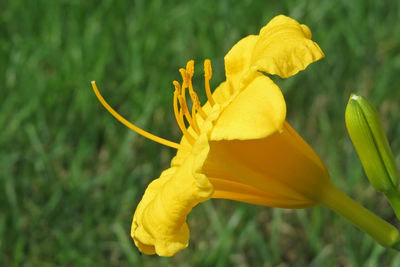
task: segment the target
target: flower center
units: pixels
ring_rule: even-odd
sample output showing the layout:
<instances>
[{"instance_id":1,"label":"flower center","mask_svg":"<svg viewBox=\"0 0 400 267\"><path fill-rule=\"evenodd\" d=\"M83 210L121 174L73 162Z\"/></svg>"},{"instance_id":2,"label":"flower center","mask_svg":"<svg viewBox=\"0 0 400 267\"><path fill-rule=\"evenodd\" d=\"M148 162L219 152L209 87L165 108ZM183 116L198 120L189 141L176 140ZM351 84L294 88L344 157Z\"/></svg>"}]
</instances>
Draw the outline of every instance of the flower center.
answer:
<instances>
[{"instance_id":1,"label":"flower center","mask_svg":"<svg viewBox=\"0 0 400 267\"><path fill-rule=\"evenodd\" d=\"M190 60L187 64L185 69L181 68L179 71L181 74L183 82L181 86L178 81L172 81L175 88L173 102L174 112L178 125L191 146L195 143L195 137L200 134L200 129L197 120L197 113L201 116L204 121L207 117L207 115L203 110L200 102L192 84L192 78L194 74L194 61ZM119 121L127 127L139 134L153 141L176 149L191 150L186 146L173 142L150 133L138 127L127 120L113 109L105 100L100 93L94 80L90 83L98 99L105 108ZM209 82L212 76L211 60L206 59L204 62L204 72L205 88L208 100L212 107L215 103L211 93ZM186 100L186 90L188 90L192 103L192 108L190 113L189 111ZM193 128L193 132L196 136L189 132L189 127ZM189 126L186 128L185 118Z\"/></svg>"}]
</instances>

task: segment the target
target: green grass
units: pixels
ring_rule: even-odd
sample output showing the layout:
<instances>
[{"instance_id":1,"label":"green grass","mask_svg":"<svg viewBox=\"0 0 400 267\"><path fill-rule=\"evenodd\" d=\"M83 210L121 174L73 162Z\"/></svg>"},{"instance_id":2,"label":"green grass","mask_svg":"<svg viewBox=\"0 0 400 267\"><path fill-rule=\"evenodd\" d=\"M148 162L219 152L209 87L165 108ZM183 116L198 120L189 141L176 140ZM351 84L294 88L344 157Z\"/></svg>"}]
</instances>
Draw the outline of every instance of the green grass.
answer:
<instances>
[{"instance_id":1,"label":"green grass","mask_svg":"<svg viewBox=\"0 0 400 267\"><path fill-rule=\"evenodd\" d=\"M140 137L117 122L99 104L90 88L90 80L96 80L106 99L122 114L142 127L167 139L178 141L180 135L171 111L172 91L171 81L180 78L177 70L192 58L200 62L206 58L212 59L214 72L212 83L214 88L224 80L223 56L239 39L249 34L254 34L276 14L286 14L309 26L313 33L313 38L325 52L326 58L312 65L305 71L287 80L275 79L285 93L288 109L287 119L294 127L315 149L327 165L336 185L367 207L398 226L393 213L384 198L369 186L357 156L346 134L344 120L345 106L351 91L366 96L378 107L398 164L400 147L400 45L400 7L398 1L329 1L200 1L113 1L5 1L0 3L0 169L0 266L90 266L94 265L109 266L232 266L400 266L400 253L384 249L341 217L322 207L297 211L255 206L223 200L206 202L196 207L187 219L192 233L189 247L172 258L140 255L129 237L132 215L148 183L167 167L175 151Z\"/></svg>"}]
</instances>

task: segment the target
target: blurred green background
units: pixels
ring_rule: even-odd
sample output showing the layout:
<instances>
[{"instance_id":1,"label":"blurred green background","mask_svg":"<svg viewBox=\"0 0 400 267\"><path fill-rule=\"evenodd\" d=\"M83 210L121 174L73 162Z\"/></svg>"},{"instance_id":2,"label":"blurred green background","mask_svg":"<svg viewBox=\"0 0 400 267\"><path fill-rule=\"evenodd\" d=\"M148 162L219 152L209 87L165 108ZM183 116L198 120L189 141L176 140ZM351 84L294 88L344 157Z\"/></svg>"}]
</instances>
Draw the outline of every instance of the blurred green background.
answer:
<instances>
[{"instance_id":1,"label":"blurred green background","mask_svg":"<svg viewBox=\"0 0 400 267\"><path fill-rule=\"evenodd\" d=\"M315 40L326 54L326 58L309 66L307 70L287 80L275 79L284 92L288 109L287 121L311 144L326 163L336 185L364 205L395 225L399 226L386 200L370 187L346 132L344 121L345 106L351 91L366 96L378 107L398 164L400 164L400 5L399 1L346 1L258 1L242 0L203 1L163 1L159 0L113 1L44 0L26 1L0 1L0 266L7 266L233 266L400 266L400 253L382 248L343 218L322 207L304 210L286 210L255 206L224 200L210 200L196 207L188 217L192 237L189 247L172 258L140 255L129 236L133 213L148 183L167 167L175 151L139 136L126 128L109 115L96 99L90 87L90 80L96 80L104 96L115 109L139 126L167 139L178 141L181 136L172 113L172 80L179 79L178 69L193 57L198 63L208 57L213 61L213 89L224 79L223 57L238 40L249 34L255 34L276 14L288 15L309 26ZM202 89L202 71L197 71L197 87Z\"/></svg>"}]
</instances>

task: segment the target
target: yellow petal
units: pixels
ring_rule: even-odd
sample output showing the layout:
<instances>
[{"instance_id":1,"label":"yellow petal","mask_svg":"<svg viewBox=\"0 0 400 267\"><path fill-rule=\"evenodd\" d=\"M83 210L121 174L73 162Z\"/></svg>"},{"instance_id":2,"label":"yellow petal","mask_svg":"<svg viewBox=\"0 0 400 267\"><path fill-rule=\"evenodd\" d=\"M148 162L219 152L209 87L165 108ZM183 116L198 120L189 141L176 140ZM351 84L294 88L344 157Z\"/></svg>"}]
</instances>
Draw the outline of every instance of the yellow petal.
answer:
<instances>
[{"instance_id":1,"label":"yellow petal","mask_svg":"<svg viewBox=\"0 0 400 267\"><path fill-rule=\"evenodd\" d=\"M209 177L209 179L213 185L215 189L212 198L229 199L247 203L271 207L290 208L301 208L310 207L316 204L308 200L302 199L296 199L293 195L285 198L283 198L278 194L266 193L255 187L251 185L242 183L237 181L228 180L219 178L213 178Z\"/></svg>"},{"instance_id":2,"label":"yellow petal","mask_svg":"<svg viewBox=\"0 0 400 267\"><path fill-rule=\"evenodd\" d=\"M325 57L319 46L311 40L311 32L306 25L302 25L293 19L280 15L274 18L265 26L261 30L259 36L252 52L251 67L253 71L259 70L271 74L276 74L283 78L286 78L294 75L300 71L305 69L309 64Z\"/></svg>"},{"instance_id":3,"label":"yellow petal","mask_svg":"<svg viewBox=\"0 0 400 267\"><path fill-rule=\"evenodd\" d=\"M265 138L253 140L211 141L209 154L203 166L202 171L209 179L215 188L214 197L225 198L262 205L286 208L296 208L310 206L318 204L325 189L331 185L328 172L321 160L306 142L285 122L283 126L283 130Z\"/></svg>"},{"instance_id":4,"label":"yellow petal","mask_svg":"<svg viewBox=\"0 0 400 267\"><path fill-rule=\"evenodd\" d=\"M136 245L143 253L150 254L156 253L161 256L171 256L188 246L189 231L186 221L187 215L195 205L210 198L213 192L213 186L205 176L199 172L201 168L209 150L207 139L205 135L201 135L198 139L190 155L188 155L181 166L175 166L163 172L160 177L152 182L148 187L135 212L132 224L131 235Z\"/></svg>"},{"instance_id":5,"label":"yellow petal","mask_svg":"<svg viewBox=\"0 0 400 267\"><path fill-rule=\"evenodd\" d=\"M232 99L235 95L234 93L234 89L231 87L231 83L224 81L216 88L212 94L212 97L217 105L222 109L228 105L229 105ZM209 101L207 101L202 107L203 111L209 116L210 112L212 111L214 107L210 105ZM199 115L201 114L197 114L198 118L202 123L205 120ZM219 115L218 113L217 118Z\"/></svg>"},{"instance_id":6,"label":"yellow petal","mask_svg":"<svg viewBox=\"0 0 400 267\"><path fill-rule=\"evenodd\" d=\"M248 86L236 96L228 106L222 111L220 116L216 121L210 137L211 140L229 140L238 139L243 140L263 138L281 130L286 117L286 105L282 94L278 86L272 82L272 80L261 74L255 74L256 76Z\"/></svg>"},{"instance_id":7,"label":"yellow petal","mask_svg":"<svg viewBox=\"0 0 400 267\"><path fill-rule=\"evenodd\" d=\"M225 65L226 79L231 83L232 87L235 91L239 90L243 84L241 84L244 74L249 70L251 61L251 56L258 37L257 35L249 35L241 40L233 46L231 50L227 54L224 59Z\"/></svg>"}]
</instances>

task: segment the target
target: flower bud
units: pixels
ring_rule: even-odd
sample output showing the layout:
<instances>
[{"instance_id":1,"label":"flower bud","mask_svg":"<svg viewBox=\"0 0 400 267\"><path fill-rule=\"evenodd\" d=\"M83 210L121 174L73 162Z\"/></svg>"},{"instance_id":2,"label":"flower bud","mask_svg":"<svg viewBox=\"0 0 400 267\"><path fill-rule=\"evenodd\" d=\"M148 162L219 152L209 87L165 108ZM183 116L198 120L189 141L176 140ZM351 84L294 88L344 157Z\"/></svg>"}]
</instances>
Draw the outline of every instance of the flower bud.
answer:
<instances>
[{"instance_id":1,"label":"flower bud","mask_svg":"<svg viewBox=\"0 0 400 267\"><path fill-rule=\"evenodd\" d=\"M367 177L376 190L384 193L388 193L397 190L398 182L398 177L393 155L391 150L380 119L376 110L368 100L364 97L352 94L348 102L345 113L345 119L347 130L360 159Z\"/></svg>"}]
</instances>

